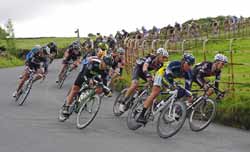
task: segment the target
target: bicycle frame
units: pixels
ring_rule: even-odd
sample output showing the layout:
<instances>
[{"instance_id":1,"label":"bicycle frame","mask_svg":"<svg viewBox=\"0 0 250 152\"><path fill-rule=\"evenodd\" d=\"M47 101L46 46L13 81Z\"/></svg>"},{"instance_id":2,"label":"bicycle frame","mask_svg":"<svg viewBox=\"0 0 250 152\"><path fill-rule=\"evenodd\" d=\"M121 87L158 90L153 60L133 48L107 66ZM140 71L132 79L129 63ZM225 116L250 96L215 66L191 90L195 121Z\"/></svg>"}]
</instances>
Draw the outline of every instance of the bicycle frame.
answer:
<instances>
[{"instance_id":1,"label":"bicycle frame","mask_svg":"<svg viewBox=\"0 0 250 152\"><path fill-rule=\"evenodd\" d=\"M191 109L193 107L202 100L205 99L209 98L208 97L206 94L206 91L204 90L193 90L193 92L204 91L203 95L197 98L192 104L192 106L191 104L188 108L187 106L187 110ZM213 88L214 90L219 92L219 95L218 93L217 97L221 97L222 96L223 98L224 94L223 91L220 90L213 86L214 85L209 84L209 87Z\"/></svg>"},{"instance_id":2,"label":"bicycle frame","mask_svg":"<svg viewBox=\"0 0 250 152\"><path fill-rule=\"evenodd\" d=\"M171 111L172 111L172 106L175 101L176 101L178 91L177 89L175 90L166 92L162 92L159 94L170 94L170 97L166 100L161 100L165 102L161 105L160 105L159 109L158 107L156 111L153 106L155 104L151 104L153 105L150 107L150 113L149 115L153 114L151 115L155 116L163 110L167 105L171 104L170 108L171 108L169 111L169 116ZM160 104L159 102L158 104Z\"/></svg>"}]
</instances>

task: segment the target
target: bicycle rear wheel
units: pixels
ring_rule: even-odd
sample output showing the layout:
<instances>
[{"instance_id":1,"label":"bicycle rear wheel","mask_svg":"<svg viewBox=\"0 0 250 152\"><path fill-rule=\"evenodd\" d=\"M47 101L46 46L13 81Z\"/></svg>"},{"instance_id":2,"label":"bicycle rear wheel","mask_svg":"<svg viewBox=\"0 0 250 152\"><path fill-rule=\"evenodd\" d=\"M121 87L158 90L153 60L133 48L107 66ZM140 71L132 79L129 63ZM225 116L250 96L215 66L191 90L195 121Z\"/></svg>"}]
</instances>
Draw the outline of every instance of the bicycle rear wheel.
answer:
<instances>
[{"instance_id":1,"label":"bicycle rear wheel","mask_svg":"<svg viewBox=\"0 0 250 152\"><path fill-rule=\"evenodd\" d=\"M196 132L204 130L212 121L215 117L216 113L216 104L213 100L209 99L208 98L205 102L204 100L197 104L191 112L189 119L189 122L190 128L192 131L196 131Z\"/></svg>"},{"instance_id":2,"label":"bicycle rear wheel","mask_svg":"<svg viewBox=\"0 0 250 152\"><path fill-rule=\"evenodd\" d=\"M16 99L16 101L21 107L23 105L29 94L32 86L32 80L28 80L30 81L26 81L21 90L21 92Z\"/></svg>"},{"instance_id":3,"label":"bicycle rear wheel","mask_svg":"<svg viewBox=\"0 0 250 152\"><path fill-rule=\"evenodd\" d=\"M167 138L171 137L177 133L182 127L185 121L186 117L186 108L184 103L179 101L175 102L172 105L170 104L167 105L160 114L158 118L157 125L157 131L158 135L162 138Z\"/></svg>"},{"instance_id":4,"label":"bicycle rear wheel","mask_svg":"<svg viewBox=\"0 0 250 152\"><path fill-rule=\"evenodd\" d=\"M124 100L126 92L127 92L127 88L126 88L122 90L118 95L115 100L113 107L113 114L116 116L120 116L125 112L120 111L119 108L120 105L123 100Z\"/></svg>"},{"instance_id":5,"label":"bicycle rear wheel","mask_svg":"<svg viewBox=\"0 0 250 152\"><path fill-rule=\"evenodd\" d=\"M131 109L130 108L128 113L127 120L127 125L130 130L136 130L141 127L142 127L142 124L136 122L137 118L138 118L140 113L142 112L143 106L143 99L141 98L139 98L134 104Z\"/></svg>"},{"instance_id":6,"label":"bicycle rear wheel","mask_svg":"<svg viewBox=\"0 0 250 152\"><path fill-rule=\"evenodd\" d=\"M100 108L101 103L101 99L100 96L96 95L93 96L88 98L87 100L83 101L84 102L81 106L78 113L77 114L77 128L82 129L87 127L95 118Z\"/></svg>"}]
</instances>

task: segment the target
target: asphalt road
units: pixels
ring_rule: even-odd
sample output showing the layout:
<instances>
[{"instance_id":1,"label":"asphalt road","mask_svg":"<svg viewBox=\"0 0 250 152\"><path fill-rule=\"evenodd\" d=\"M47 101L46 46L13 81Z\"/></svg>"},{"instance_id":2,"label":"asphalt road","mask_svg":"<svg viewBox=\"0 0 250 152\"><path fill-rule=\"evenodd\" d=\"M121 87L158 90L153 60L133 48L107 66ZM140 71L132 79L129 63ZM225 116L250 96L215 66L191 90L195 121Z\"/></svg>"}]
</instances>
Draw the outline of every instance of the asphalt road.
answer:
<instances>
[{"instance_id":1,"label":"asphalt road","mask_svg":"<svg viewBox=\"0 0 250 152\"><path fill-rule=\"evenodd\" d=\"M169 139L161 139L156 132L156 124L150 123L144 128L134 131L129 130L126 125L126 114L120 118L116 118L112 113L112 106L114 101L114 97L106 99L102 102L101 108L95 120L85 130L80 130L76 128L76 116L72 115L66 122L62 123L57 120L59 109L63 103L66 93L76 77L77 73L76 71L70 79L66 80L65 84L62 89L57 89L55 81L59 68L59 61L55 61L49 68L49 73L47 79L42 83L34 84L26 103L20 107L13 101L11 96L17 84L18 75L23 71L23 67L4 69L0 69L0 152L64 152L75 151L94 152L98 151L107 152L147 152L151 151L154 152L163 151L180 152L184 151L189 152L250 152L250 132L214 124L210 125L206 130L197 133L190 130L187 123L177 135Z\"/></svg>"}]
</instances>

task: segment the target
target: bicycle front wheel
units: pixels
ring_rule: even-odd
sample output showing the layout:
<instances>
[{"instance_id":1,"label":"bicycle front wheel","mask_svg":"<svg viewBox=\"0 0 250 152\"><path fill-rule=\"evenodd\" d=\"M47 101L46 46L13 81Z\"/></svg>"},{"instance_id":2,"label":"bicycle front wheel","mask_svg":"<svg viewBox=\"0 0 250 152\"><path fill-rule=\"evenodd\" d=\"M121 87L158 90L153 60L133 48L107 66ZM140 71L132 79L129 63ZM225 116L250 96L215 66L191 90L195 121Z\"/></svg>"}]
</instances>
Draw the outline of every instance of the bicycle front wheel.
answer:
<instances>
[{"instance_id":1,"label":"bicycle front wheel","mask_svg":"<svg viewBox=\"0 0 250 152\"><path fill-rule=\"evenodd\" d=\"M185 121L186 117L186 108L184 103L180 101L177 101L172 104L168 104L163 110L160 114L158 118L157 125L157 131L158 135L162 138L167 138L171 137L177 133L182 127Z\"/></svg>"},{"instance_id":2,"label":"bicycle front wheel","mask_svg":"<svg viewBox=\"0 0 250 152\"><path fill-rule=\"evenodd\" d=\"M213 100L209 99L204 100L197 104L192 111L189 118L189 124L192 131L196 131L196 132L204 130L212 121L215 117L216 113L216 104Z\"/></svg>"},{"instance_id":3,"label":"bicycle front wheel","mask_svg":"<svg viewBox=\"0 0 250 152\"><path fill-rule=\"evenodd\" d=\"M120 116L125 112L121 111L120 111L119 107L122 101L124 100L126 92L127 92L127 88L125 89L123 89L120 93L120 95L119 93L115 100L113 107L113 114L116 116Z\"/></svg>"},{"instance_id":4,"label":"bicycle front wheel","mask_svg":"<svg viewBox=\"0 0 250 152\"><path fill-rule=\"evenodd\" d=\"M67 71L68 73L69 65L64 72L63 71L62 78L59 78L59 81L57 85L58 88L61 89L67 76Z\"/></svg>"},{"instance_id":5,"label":"bicycle front wheel","mask_svg":"<svg viewBox=\"0 0 250 152\"><path fill-rule=\"evenodd\" d=\"M16 97L16 101L21 107L23 105L29 94L32 86L32 81L26 81L23 87L22 87L20 95L18 95L17 99Z\"/></svg>"},{"instance_id":6,"label":"bicycle front wheel","mask_svg":"<svg viewBox=\"0 0 250 152\"><path fill-rule=\"evenodd\" d=\"M136 130L140 128L141 126L142 128L142 124L140 124L137 122L135 121L137 120L139 116L142 111L143 107L143 100L142 98L138 98L134 104L131 108L130 110L129 108L127 119L127 127L131 130Z\"/></svg>"},{"instance_id":7,"label":"bicycle front wheel","mask_svg":"<svg viewBox=\"0 0 250 152\"><path fill-rule=\"evenodd\" d=\"M77 128L82 129L87 127L95 118L100 108L101 102L101 97L97 95L95 95L89 98L85 101L82 102L84 102L81 106L77 115Z\"/></svg>"}]
</instances>

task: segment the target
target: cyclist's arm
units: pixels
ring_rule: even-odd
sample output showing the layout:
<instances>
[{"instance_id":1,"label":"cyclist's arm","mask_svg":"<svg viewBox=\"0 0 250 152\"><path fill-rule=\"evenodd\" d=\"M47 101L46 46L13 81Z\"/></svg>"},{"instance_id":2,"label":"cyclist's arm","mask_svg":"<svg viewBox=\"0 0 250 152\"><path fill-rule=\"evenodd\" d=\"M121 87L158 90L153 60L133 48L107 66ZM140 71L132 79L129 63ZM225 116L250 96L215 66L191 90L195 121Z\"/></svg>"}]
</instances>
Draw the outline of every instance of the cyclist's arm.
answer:
<instances>
[{"instance_id":1,"label":"cyclist's arm","mask_svg":"<svg viewBox=\"0 0 250 152\"><path fill-rule=\"evenodd\" d=\"M41 57L41 61L44 69L44 74L47 74L48 72L48 67L49 63L48 62L48 58L46 57Z\"/></svg>"},{"instance_id":2,"label":"cyclist's arm","mask_svg":"<svg viewBox=\"0 0 250 152\"><path fill-rule=\"evenodd\" d=\"M64 53L64 58L65 60L68 56L69 58L69 49L67 49Z\"/></svg>"},{"instance_id":3,"label":"cyclist's arm","mask_svg":"<svg viewBox=\"0 0 250 152\"><path fill-rule=\"evenodd\" d=\"M148 63L144 63L143 66L143 72L146 76L147 77L151 76L150 75L149 71L148 73L148 68L149 64Z\"/></svg>"},{"instance_id":4,"label":"cyclist's arm","mask_svg":"<svg viewBox=\"0 0 250 152\"><path fill-rule=\"evenodd\" d=\"M190 91L191 89L192 75L191 70L185 73L185 89Z\"/></svg>"},{"instance_id":5,"label":"cyclist's arm","mask_svg":"<svg viewBox=\"0 0 250 152\"><path fill-rule=\"evenodd\" d=\"M174 86L174 77L172 71L171 71L167 69L166 70L164 76L166 81L171 85L169 86Z\"/></svg>"},{"instance_id":6,"label":"cyclist's arm","mask_svg":"<svg viewBox=\"0 0 250 152\"><path fill-rule=\"evenodd\" d=\"M216 73L215 78L215 84L214 82L215 88L219 89L219 83L221 75L221 72L217 72L219 73ZM217 93L216 89L215 92L216 93Z\"/></svg>"},{"instance_id":7,"label":"cyclist's arm","mask_svg":"<svg viewBox=\"0 0 250 152\"><path fill-rule=\"evenodd\" d=\"M200 69L196 75L194 75L196 81L200 87L204 87L204 86L206 83L205 78L204 80L205 74L204 72L201 68L201 71Z\"/></svg>"}]
</instances>

